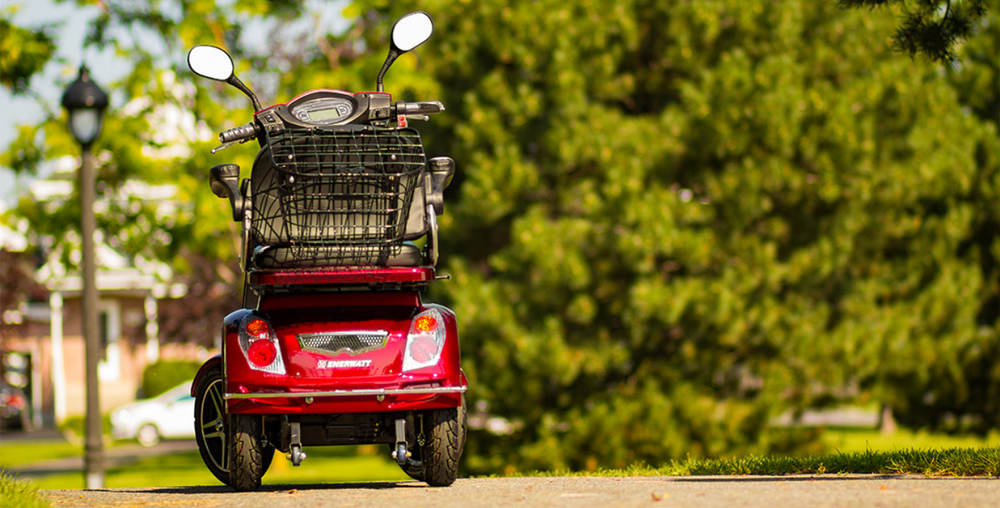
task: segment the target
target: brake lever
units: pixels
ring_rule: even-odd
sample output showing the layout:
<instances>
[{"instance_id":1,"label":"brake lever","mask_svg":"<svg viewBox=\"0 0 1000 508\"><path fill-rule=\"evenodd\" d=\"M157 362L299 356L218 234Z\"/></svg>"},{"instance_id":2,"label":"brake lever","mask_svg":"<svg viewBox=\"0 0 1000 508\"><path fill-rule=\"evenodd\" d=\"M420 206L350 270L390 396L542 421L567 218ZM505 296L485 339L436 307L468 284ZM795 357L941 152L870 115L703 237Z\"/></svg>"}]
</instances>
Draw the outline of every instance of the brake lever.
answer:
<instances>
[{"instance_id":1,"label":"brake lever","mask_svg":"<svg viewBox=\"0 0 1000 508\"><path fill-rule=\"evenodd\" d=\"M214 155L218 152L219 152L236 144L242 142L240 141L235 141L227 143L214 148L209 152Z\"/></svg>"}]
</instances>

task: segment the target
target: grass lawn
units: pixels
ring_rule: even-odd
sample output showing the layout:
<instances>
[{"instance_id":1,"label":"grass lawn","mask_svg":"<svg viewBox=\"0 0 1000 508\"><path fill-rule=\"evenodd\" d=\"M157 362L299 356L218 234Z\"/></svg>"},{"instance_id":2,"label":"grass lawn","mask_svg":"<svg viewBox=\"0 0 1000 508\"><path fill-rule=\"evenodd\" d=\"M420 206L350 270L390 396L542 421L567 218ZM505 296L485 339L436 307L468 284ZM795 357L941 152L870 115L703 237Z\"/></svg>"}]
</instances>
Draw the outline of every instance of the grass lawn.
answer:
<instances>
[{"instance_id":1,"label":"grass lawn","mask_svg":"<svg viewBox=\"0 0 1000 508\"><path fill-rule=\"evenodd\" d=\"M657 468L638 466L624 470L607 470L594 473L556 472L540 473L545 475L560 474L636 475L850 473L908 473L942 475L1000 475L1000 431L985 438L922 433L903 430L887 437L872 429L832 428L823 433L822 439L830 453L803 457L741 457L728 460L695 460L677 461ZM359 447L307 447L308 458L296 469L283 455L277 455L263 480L264 484L296 484L392 481L409 480L392 460L385 446L363 446ZM108 468L105 482L109 488L125 488L222 485L207 471L197 451L143 458L132 464ZM23 443L13 442L0 445L0 469L19 466L28 463L82 455L82 447L63 442ZM83 473L65 473L29 480L31 486L42 489L75 489L84 487Z\"/></svg>"},{"instance_id":2,"label":"grass lawn","mask_svg":"<svg viewBox=\"0 0 1000 508\"><path fill-rule=\"evenodd\" d=\"M390 458L386 447L307 447L306 452L308 457L297 469L282 455L276 455L269 470L263 480L263 484L295 484L397 481L409 479ZM221 485L205 467L197 451L144 458L127 466L112 467L106 470L106 487L111 488L126 488ZM40 489L84 489L83 473L69 473L52 475L30 480L31 484Z\"/></svg>"},{"instance_id":3,"label":"grass lawn","mask_svg":"<svg viewBox=\"0 0 1000 508\"><path fill-rule=\"evenodd\" d=\"M853 428L830 428L825 431L822 437L824 444L834 453L839 452L844 453L874 451L882 451L887 452L908 449L938 449L963 448L1000 447L1000 431L995 431L984 438L972 435L961 435L955 436L943 434L932 434L924 432L915 432L902 429L891 435L884 435L875 429Z\"/></svg>"},{"instance_id":4,"label":"grass lawn","mask_svg":"<svg viewBox=\"0 0 1000 508\"><path fill-rule=\"evenodd\" d=\"M0 474L0 504L6 508L47 508L51 505L38 494L35 486L28 482L15 480L3 474Z\"/></svg>"},{"instance_id":5,"label":"grass lawn","mask_svg":"<svg viewBox=\"0 0 1000 508\"><path fill-rule=\"evenodd\" d=\"M824 456L798 457L771 456L765 457L751 456L728 460L703 460L691 459L681 462L673 462L646 474L683 475L777 475L800 474L911 474L931 476L955 476L1000 477L1000 448L953 448L928 450L909 449L892 451L873 451L842 453Z\"/></svg>"},{"instance_id":6,"label":"grass lawn","mask_svg":"<svg viewBox=\"0 0 1000 508\"><path fill-rule=\"evenodd\" d=\"M84 447L75 445L62 441L36 441L31 443L19 442L3 442L0 446L0 469L18 466L24 464L43 461L78 456L82 456Z\"/></svg>"}]
</instances>

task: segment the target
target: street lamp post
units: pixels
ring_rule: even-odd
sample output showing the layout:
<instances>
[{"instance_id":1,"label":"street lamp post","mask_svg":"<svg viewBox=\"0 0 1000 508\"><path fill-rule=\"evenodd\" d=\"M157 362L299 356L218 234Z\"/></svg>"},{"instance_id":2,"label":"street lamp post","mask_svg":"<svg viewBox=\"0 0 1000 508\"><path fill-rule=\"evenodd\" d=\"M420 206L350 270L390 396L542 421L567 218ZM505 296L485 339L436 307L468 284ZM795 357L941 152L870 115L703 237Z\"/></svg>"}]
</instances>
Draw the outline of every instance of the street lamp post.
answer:
<instances>
[{"instance_id":1,"label":"street lamp post","mask_svg":"<svg viewBox=\"0 0 1000 508\"><path fill-rule=\"evenodd\" d=\"M86 489L104 488L104 474L102 440L102 429L98 385L98 361L100 354L99 348L95 249L94 238L96 223L94 212L96 174L90 151L91 145L100 133L103 121L103 115L108 103L107 95L90 79L89 71L86 66L81 66L78 77L65 91L62 98L62 106L67 110L69 128L74 138L81 146L81 165L79 174L81 194L81 220L83 271L83 336L85 344L86 384L86 423L85 468Z\"/></svg>"}]
</instances>

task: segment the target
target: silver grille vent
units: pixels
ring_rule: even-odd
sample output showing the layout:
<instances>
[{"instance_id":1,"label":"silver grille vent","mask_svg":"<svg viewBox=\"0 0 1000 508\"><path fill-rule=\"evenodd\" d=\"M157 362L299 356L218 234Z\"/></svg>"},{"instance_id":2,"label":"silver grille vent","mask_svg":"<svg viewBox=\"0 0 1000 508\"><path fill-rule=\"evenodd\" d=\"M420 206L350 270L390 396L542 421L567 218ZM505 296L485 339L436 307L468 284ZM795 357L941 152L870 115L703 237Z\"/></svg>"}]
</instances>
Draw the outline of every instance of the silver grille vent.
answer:
<instances>
[{"instance_id":1,"label":"silver grille vent","mask_svg":"<svg viewBox=\"0 0 1000 508\"><path fill-rule=\"evenodd\" d=\"M344 352L354 355L378 349L385 346L389 332L382 330L376 331L358 331L300 334L296 336L301 348L312 351L330 354L336 354Z\"/></svg>"}]
</instances>

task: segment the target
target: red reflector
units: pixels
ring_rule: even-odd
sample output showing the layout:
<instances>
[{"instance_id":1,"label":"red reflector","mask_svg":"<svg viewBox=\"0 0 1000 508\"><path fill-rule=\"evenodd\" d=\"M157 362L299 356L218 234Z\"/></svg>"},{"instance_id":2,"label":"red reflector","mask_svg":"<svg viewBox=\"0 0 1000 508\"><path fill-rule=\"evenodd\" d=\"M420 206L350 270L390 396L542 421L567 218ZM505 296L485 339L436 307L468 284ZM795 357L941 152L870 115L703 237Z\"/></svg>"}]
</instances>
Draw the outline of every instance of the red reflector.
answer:
<instances>
[{"instance_id":1,"label":"red reflector","mask_svg":"<svg viewBox=\"0 0 1000 508\"><path fill-rule=\"evenodd\" d=\"M438 328L438 324L436 320L433 316L429 315L424 315L419 317L415 320L414 327L417 332L430 332L435 330Z\"/></svg>"},{"instance_id":2,"label":"red reflector","mask_svg":"<svg viewBox=\"0 0 1000 508\"><path fill-rule=\"evenodd\" d=\"M255 337L266 337L269 331L269 326L266 321L260 319L256 319L248 322L246 326L246 331L250 336Z\"/></svg>"},{"instance_id":3,"label":"red reflector","mask_svg":"<svg viewBox=\"0 0 1000 508\"><path fill-rule=\"evenodd\" d=\"M410 346L410 356L418 362L423 363L430 361L438 352L439 347L436 341L427 336L417 336L412 342Z\"/></svg>"},{"instance_id":4,"label":"red reflector","mask_svg":"<svg viewBox=\"0 0 1000 508\"><path fill-rule=\"evenodd\" d=\"M269 340L257 340L250 344L248 352L248 359L255 365L261 367L265 367L271 364L275 359L277 355L277 350L273 343Z\"/></svg>"}]
</instances>

